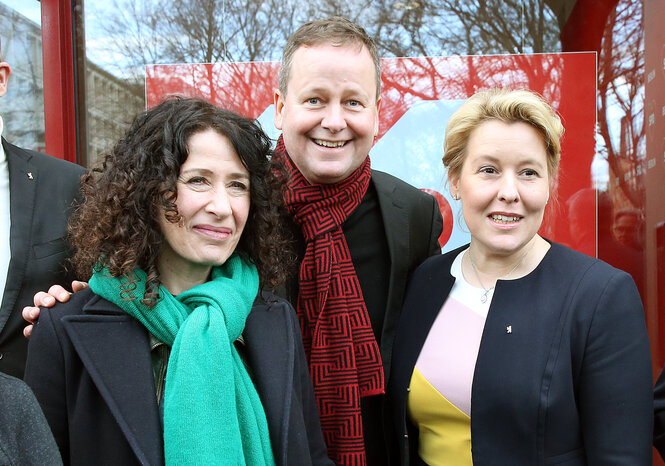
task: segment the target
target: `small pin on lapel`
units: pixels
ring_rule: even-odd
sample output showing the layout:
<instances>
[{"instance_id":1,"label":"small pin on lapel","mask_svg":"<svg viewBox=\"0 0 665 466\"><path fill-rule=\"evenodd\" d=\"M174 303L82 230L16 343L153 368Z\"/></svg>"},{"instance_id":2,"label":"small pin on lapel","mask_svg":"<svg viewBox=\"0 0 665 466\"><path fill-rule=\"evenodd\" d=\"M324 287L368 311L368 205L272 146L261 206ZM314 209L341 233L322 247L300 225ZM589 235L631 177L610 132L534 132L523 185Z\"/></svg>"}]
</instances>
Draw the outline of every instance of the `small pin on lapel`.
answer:
<instances>
[{"instance_id":1,"label":"small pin on lapel","mask_svg":"<svg viewBox=\"0 0 665 466\"><path fill-rule=\"evenodd\" d=\"M32 172L28 172L27 175L28 179L30 180L34 180L34 178Z\"/></svg>"},{"instance_id":2,"label":"small pin on lapel","mask_svg":"<svg viewBox=\"0 0 665 466\"><path fill-rule=\"evenodd\" d=\"M507 334L511 334L512 332L512 325L510 325L506 327L506 332Z\"/></svg>"}]
</instances>

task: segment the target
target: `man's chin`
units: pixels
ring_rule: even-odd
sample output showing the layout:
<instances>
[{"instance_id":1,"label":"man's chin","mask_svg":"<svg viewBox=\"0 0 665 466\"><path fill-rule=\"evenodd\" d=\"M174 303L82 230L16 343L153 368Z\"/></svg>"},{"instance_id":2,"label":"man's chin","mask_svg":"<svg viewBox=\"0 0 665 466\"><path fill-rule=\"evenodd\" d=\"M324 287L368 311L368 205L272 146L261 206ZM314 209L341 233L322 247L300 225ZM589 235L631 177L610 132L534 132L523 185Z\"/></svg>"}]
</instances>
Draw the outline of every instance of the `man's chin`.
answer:
<instances>
[{"instance_id":1,"label":"man's chin","mask_svg":"<svg viewBox=\"0 0 665 466\"><path fill-rule=\"evenodd\" d=\"M353 170L335 170L328 169L309 173L305 178L312 184L324 185L327 184L334 184L342 181L349 177L353 172Z\"/></svg>"},{"instance_id":2,"label":"man's chin","mask_svg":"<svg viewBox=\"0 0 665 466\"><path fill-rule=\"evenodd\" d=\"M308 168L307 173L300 171L311 184L332 184L340 182L346 179L350 176L361 166L365 159L363 159L349 166L349 160L325 161L320 161L316 165L307 167Z\"/></svg>"}]
</instances>

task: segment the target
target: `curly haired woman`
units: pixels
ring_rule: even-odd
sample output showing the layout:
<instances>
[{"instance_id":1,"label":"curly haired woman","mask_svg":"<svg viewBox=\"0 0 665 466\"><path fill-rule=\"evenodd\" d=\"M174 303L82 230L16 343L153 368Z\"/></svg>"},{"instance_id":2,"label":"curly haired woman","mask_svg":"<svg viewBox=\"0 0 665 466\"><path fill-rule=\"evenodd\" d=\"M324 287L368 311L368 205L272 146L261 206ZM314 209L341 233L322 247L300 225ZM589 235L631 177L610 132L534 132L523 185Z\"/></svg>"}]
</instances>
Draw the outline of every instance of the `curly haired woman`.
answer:
<instances>
[{"instance_id":1,"label":"curly haired woman","mask_svg":"<svg viewBox=\"0 0 665 466\"><path fill-rule=\"evenodd\" d=\"M328 464L295 313L288 303L258 289L263 284L274 286L284 281L293 260L279 214L280 191L269 165L270 142L256 123L197 99L171 98L140 115L100 168L82 179L84 200L71 220L70 231L76 251L73 262L82 277L93 271L89 288L42 315L31 336L25 380L33 389L45 413L66 464Z\"/></svg>"}]
</instances>

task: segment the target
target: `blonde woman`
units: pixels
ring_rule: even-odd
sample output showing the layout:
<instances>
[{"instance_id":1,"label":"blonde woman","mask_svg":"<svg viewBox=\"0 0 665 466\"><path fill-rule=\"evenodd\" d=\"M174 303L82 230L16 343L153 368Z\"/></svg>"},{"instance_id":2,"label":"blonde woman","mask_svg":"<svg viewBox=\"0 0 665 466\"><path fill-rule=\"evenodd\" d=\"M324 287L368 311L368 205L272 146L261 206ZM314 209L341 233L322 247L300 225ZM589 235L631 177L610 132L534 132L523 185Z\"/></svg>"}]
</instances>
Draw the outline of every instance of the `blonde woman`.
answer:
<instances>
[{"instance_id":1,"label":"blonde woman","mask_svg":"<svg viewBox=\"0 0 665 466\"><path fill-rule=\"evenodd\" d=\"M469 466L496 465L651 465L652 383L649 346L641 301L631 276L603 262L549 241L538 234L557 172L563 128L557 115L543 99L528 91L493 90L473 95L452 117L446 130L444 163L452 196L459 201L471 236L470 244L439 257L430 258L417 269L410 284L394 346L389 394L395 433L393 445L403 464L419 464Z\"/></svg>"}]
</instances>

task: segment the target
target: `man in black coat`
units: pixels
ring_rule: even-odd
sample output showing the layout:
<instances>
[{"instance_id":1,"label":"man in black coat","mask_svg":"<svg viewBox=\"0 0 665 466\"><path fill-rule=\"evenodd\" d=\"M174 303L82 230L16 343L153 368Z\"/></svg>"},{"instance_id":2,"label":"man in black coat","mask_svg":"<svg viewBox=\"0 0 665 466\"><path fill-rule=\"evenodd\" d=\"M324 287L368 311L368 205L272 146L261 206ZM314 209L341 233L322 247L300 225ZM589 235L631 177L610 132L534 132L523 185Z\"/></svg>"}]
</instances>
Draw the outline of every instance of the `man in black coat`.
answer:
<instances>
[{"instance_id":1,"label":"man in black coat","mask_svg":"<svg viewBox=\"0 0 665 466\"><path fill-rule=\"evenodd\" d=\"M343 18L333 17L304 24L288 40L283 53L279 84L274 96L276 127L282 131L275 157L287 166L287 189L285 198L301 248L302 264L298 281L287 292L288 299L298 308L306 350L310 347L309 341L323 341L342 333L356 334L367 329L339 324L345 318L337 303L321 305L321 299L313 297L306 303L306 296L313 288L320 292L322 280L339 264L348 304L362 300L361 310L347 308L350 322L369 318L371 343L363 339L364 348L354 353L379 353L369 362L382 364L383 373L371 372L377 381L360 399L361 429L357 422L325 415L331 405L343 406L344 410L357 409L341 394L355 387L344 382L346 373L355 376L352 369L336 379L326 380L329 372L342 371L337 363L340 352L337 341L311 349L310 367L321 414L322 425L331 458L340 464L362 464L362 456L371 465L388 465L383 431L383 386L377 379L388 380L394 332L397 325L408 279L416 267L429 256L440 253L438 238L442 230L442 218L434 198L390 175L369 169L368 153L378 133L381 82L379 57L375 44L362 28ZM367 189L353 201L347 200L345 191L351 183ZM326 290L327 304L334 300L335 283ZM317 333L325 326L336 328L331 333ZM364 375L359 362L357 377L361 381ZM332 245L321 246L329 240L327 235L333 237ZM330 256L341 263L328 265ZM349 256L352 263L352 272L346 265Z\"/></svg>"},{"instance_id":2,"label":"man in black coat","mask_svg":"<svg viewBox=\"0 0 665 466\"><path fill-rule=\"evenodd\" d=\"M50 156L17 147L2 138L0 152L0 252L0 279L2 294L0 313L0 371L19 378L23 377L28 342L23 336L22 331L25 323L21 317L21 308L30 304L35 293L55 283L68 285L73 277L65 271L64 263L69 254L69 249L65 240L66 226L70 205L77 194L80 176L85 171L82 167ZM0 98L6 93L11 67L0 58ZM0 116L0 135L4 124Z\"/></svg>"}]
</instances>

